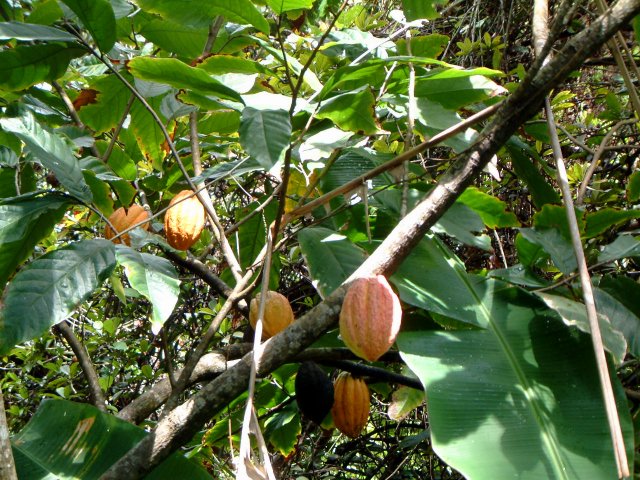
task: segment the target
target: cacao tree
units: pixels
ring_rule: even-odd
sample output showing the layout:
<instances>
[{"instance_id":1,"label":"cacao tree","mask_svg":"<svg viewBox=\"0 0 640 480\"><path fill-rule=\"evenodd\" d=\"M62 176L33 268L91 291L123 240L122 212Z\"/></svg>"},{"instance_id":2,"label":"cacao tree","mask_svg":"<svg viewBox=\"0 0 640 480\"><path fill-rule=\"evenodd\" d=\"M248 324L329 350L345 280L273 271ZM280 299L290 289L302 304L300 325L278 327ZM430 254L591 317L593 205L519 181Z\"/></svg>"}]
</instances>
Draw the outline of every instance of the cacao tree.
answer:
<instances>
[{"instance_id":1,"label":"cacao tree","mask_svg":"<svg viewBox=\"0 0 640 480\"><path fill-rule=\"evenodd\" d=\"M437 0L131 0L0 0L0 352L2 358L0 426L1 478L382 478L611 478L634 475L639 394L640 310L637 303L639 167L636 18L640 0L581 2L477 2Z\"/></svg>"}]
</instances>

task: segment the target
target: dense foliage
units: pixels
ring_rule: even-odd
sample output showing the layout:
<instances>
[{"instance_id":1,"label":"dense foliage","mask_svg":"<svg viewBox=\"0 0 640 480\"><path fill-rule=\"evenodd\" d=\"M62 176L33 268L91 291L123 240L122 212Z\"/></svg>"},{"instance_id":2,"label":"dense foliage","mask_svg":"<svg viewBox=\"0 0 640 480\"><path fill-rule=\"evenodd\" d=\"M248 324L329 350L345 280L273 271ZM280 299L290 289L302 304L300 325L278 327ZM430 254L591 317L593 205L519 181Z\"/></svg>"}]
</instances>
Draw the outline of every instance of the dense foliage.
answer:
<instances>
[{"instance_id":1,"label":"dense foliage","mask_svg":"<svg viewBox=\"0 0 640 480\"><path fill-rule=\"evenodd\" d=\"M536 76L531 44L531 2L419 0L59 0L0 0L0 382L19 478L98 478L126 453L135 462L135 446L150 434L167 439L167 450L149 456L155 478L233 478L249 424L244 408L252 396L257 420L246 460L259 473L271 464L278 478L470 478L615 478L616 466L565 206L558 187L551 145L555 141L543 114L515 124L481 174L466 182L441 212L433 206L433 227L413 245L404 244L399 228L446 183L453 192L458 168L499 122L506 102ZM568 77L556 79L550 96L590 274L629 462L633 470L639 402L640 310L638 285L640 172L635 84L620 65L634 60L639 47L632 29L625 21L616 41L630 56L621 60L603 45ZM375 362L363 361L344 348L336 324L345 282L391 240L400 246L372 274L385 274L403 304L402 328L394 348ZM360 436L350 440L333 427L331 416L300 414L295 388L317 388L322 413L331 394L322 374L336 378L343 369L365 379L371 391L371 414ZM254 389L245 381L255 333L249 322L249 303L269 289L287 297L298 321L269 341ZM163 220L172 197L191 189L207 212L206 226L186 253L165 240ZM550 31L556 51L595 23L600 10L585 2L555 2ZM136 204L136 222L112 214ZM184 431L166 419L169 411L179 412ZM205 414L189 412L192 401L204 409L227 397ZM175 222L194 225L185 205ZM245 383L240 393L224 382L234 376ZM295 381L300 364L311 378ZM314 410L314 398L305 391L305 406ZM262 435L271 461L263 458Z\"/></svg>"}]
</instances>

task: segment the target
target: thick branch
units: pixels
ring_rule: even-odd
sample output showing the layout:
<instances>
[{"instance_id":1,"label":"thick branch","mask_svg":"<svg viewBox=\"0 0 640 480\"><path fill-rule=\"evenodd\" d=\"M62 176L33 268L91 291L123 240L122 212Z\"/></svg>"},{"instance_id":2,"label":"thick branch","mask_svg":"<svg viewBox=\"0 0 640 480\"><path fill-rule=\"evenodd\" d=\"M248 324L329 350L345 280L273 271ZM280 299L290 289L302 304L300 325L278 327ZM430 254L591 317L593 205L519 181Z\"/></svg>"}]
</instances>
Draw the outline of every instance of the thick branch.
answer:
<instances>
[{"instance_id":1,"label":"thick branch","mask_svg":"<svg viewBox=\"0 0 640 480\"><path fill-rule=\"evenodd\" d=\"M621 0L584 30L566 43L562 50L529 81L525 82L501 107L493 121L485 130L476 144L457 158L451 169L417 207L404 218L375 252L357 271L357 275L377 273L390 275L447 209L481 171L492 157L521 124L539 111L545 95L565 78L640 10L640 0ZM213 414L229 403L245 390L250 372L251 358L249 353L236 365L205 386L200 392L175 409L159 422L154 430L107 471L101 479L141 478L192 437ZM321 303L282 332L266 342L260 369L261 375L270 372L308 346L335 324L346 289L344 285L337 289Z\"/></svg>"}]
</instances>

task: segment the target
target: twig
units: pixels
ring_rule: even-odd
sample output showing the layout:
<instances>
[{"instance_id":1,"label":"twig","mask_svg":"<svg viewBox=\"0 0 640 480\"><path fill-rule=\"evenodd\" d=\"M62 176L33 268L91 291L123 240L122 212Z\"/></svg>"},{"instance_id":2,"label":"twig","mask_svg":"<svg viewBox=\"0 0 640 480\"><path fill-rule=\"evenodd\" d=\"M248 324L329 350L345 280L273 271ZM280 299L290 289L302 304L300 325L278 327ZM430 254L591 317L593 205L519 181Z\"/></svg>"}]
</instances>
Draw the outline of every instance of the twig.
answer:
<instances>
[{"instance_id":1,"label":"twig","mask_svg":"<svg viewBox=\"0 0 640 480\"><path fill-rule=\"evenodd\" d=\"M85 347L76 336L67 321L62 321L55 326L55 329L67 342L77 358L80 366L87 380L91 402L95 406L102 411L106 413L106 399L99 382L99 379L93 364Z\"/></svg>"}]
</instances>

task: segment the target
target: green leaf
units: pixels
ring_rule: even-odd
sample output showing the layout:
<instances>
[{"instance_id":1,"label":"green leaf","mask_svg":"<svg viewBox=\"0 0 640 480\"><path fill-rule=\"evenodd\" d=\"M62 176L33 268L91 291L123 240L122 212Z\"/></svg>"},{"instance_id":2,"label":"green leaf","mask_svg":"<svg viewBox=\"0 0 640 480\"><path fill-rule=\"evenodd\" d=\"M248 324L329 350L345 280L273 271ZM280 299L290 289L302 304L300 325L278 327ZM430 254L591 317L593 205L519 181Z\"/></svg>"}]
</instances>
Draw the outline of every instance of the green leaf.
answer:
<instances>
[{"instance_id":1,"label":"green leaf","mask_svg":"<svg viewBox=\"0 0 640 480\"><path fill-rule=\"evenodd\" d=\"M630 351L635 357L640 358L640 304L637 300L640 294L640 284L627 277L616 277L606 276L601 279L599 286L593 289L598 311L607 316L610 320L614 328L620 331L626 338Z\"/></svg>"},{"instance_id":2,"label":"green leaf","mask_svg":"<svg viewBox=\"0 0 640 480\"><path fill-rule=\"evenodd\" d=\"M435 5L445 5L449 0L402 0L402 6L406 19L409 21L420 19L434 19L440 16L435 8Z\"/></svg>"},{"instance_id":3,"label":"green leaf","mask_svg":"<svg viewBox=\"0 0 640 480\"><path fill-rule=\"evenodd\" d=\"M88 404L75 403L65 400L45 400L27 425L12 438L12 447L16 462L16 469L20 479L36 479L55 478L97 480L110 466L131 449L148 434L143 429L103 412ZM187 459L180 453L176 452L145 477L150 480L168 480L182 478L197 480L206 480L212 478L205 470L194 462Z\"/></svg>"},{"instance_id":4,"label":"green leaf","mask_svg":"<svg viewBox=\"0 0 640 480\"><path fill-rule=\"evenodd\" d=\"M481 328L486 328L491 322L491 310L490 299L501 284L492 279L467 274L463 263L436 237L427 236L417 245L390 279L398 289L402 301L420 308Z\"/></svg>"},{"instance_id":5,"label":"green leaf","mask_svg":"<svg viewBox=\"0 0 640 480\"><path fill-rule=\"evenodd\" d=\"M208 31L207 27L196 27L174 22L169 19L159 19L155 18L142 25L140 32L148 41L152 42L168 52L172 52L188 58L195 58L202 54L203 48L207 41Z\"/></svg>"},{"instance_id":6,"label":"green leaf","mask_svg":"<svg viewBox=\"0 0 640 480\"><path fill-rule=\"evenodd\" d=\"M532 229L524 228L519 230L523 238L529 242L542 247L545 252L549 254L555 265L559 270L565 274L569 274L576 270L577 263L571 242L562 235L558 229ZM531 263L521 259L525 264L530 265Z\"/></svg>"},{"instance_id":7,"label":"green leaf","mask_svg":"<svg viewBox=\"0 0 640 480\"><path fill-rule=\"evenodd\" d=\"M475 187L468 187L458 199L458 201L464 204L478 213L487 227L493 229L497 228L518 227L520 224L513 212L507 212L507 206L505 202L484 192Z\"/></svg>"},{"instance_id":8,"label":"green leaf","mask_svg":"<svg viewBox=\"0 0 640 480\"><path fill-rule=\"evenodd\" d=\"M620 235L611 243L605 246L598 257L598 263L605 262L609 262L623 258L640 255L640 241L631 235Z\"/></svg>"},{"instance_id":9,"label":"green leaf","mask_svg":"<svg viewBox=\"0 0 640 480\"><path fill-rule=\"evenodd\" d=\"M160 127L146 107L139 102L134 102L131 108L131 126L141 152L149 159L156 170L161 171L164 157L166 153L162 146L166 146L166 139ZM160 96L147 99L148 103L156 112L168 131L172 131L175 124L175 120L166 120L160 112L160 108L163 103L163 97Z\"/></svg>"},{"instance_id":10,"label":"green leaf","mask_svg":"<svg viewBox=\"0 0 640 480\"><path fill-rule=\"evenodd\" d=\"M266 0L267 5L277 14L279 15L284 12L295 10L308 9L312 7L315 0Z\"/></svg>"},{"instance_id":11,"label":"green leaf","mask_svg":"<svg viewBox=\"0 0 640 480\"><path fill-rule=\"evenodd\" d=\"M265 435L273 446L285 457L292 453L295 449L298 442L298 438L301 433L301 426L300 417L294 404L290 404L287 408L270 416L265 423Z\"/></svg>"},{"instance_id":12,"label":"green leaf","mask_svg":"<svg viewBox=\"0 0 640 480\"><path fill-rule=\"evenodd\" d=\"M637 202L640 198L640 171L634 171L629 177L627 187L627 197L628 201L633 202Z\"/></svg>"},{"instance_id":13,"label":"green leaf","mask_svg":"<svg viewBox=\"0 0 640 480\"><path fill-rule=\"evenodd\" d=\"M282 159L289 145L292 129L288 112L284 110L260 110L248 107L243 110L239 129L240 143L247 152L268 171Z\"/></svg>"},{"instance_id":14,"label":"green leaf","mask_svg":"<svg viewBox=\"0 0 640 480\"><path fill-rule=\"evenodd\" d=\"M116 26L115 15L111 3L107 0L62 0L78 17L95 41L99 48L104 53L108 53L114 45L116 40Z\"/></svg>"},{"instance_id":15,"label":"green leaf","mask_svg":"<svg viewBox=\"0 0 640 480\"><path fill-rule=\"evenodd\" d=\"M509 288L484 299L490 314L490 327L484 330L456 331L424 331L402 332L396 340L403 359L425 385L433 448L442 459L470 480L517 478L524 480L589 478L595 480L616 478L617 471L590 338L565 326L535 297L515 288ZM612 377L627 448L632 459L633 442L631 424L623 391L614 373Z\"/></svg>"},{"instance_id":16,"label":"green leaf","mask_svg":"<svg viewBox=\"0 0 640 480\"><path fill-rule=\"evenodd\" d=\"M229 21L240 24L249 24L265 34L269 34L269 25L251 0L218 0L204 3L196 0L136 0L136 4L146 11L159 14L166 19L182 24L197 26L209 26L212 20L219 15L223 16Z\"/></svg>"},{"instance_id":17,"label":"green leaf","mask_svg":"<svg viewBox=\"0 0 640 480\"><path fill-rule=\"evenodd\" d=\"M590 238L609 232L612 227L620 225L632 219L640 218L640 211L636 210L621 210L607 207L592 213L587 213L586 220L585 237Z\"/></svg>"},{"instance_id":18,"label":"green leaf","mask_svg":"<svg viewBox=\"0 0 640 480\"><path fill-rule=\"evenodd\" d=\"M79 116L83 123L99 134L109 130L115 127L121 119L122 114L125 110L131 96L131 92L126 87L118 78L113 75L107 75L97 79L90 84L90 88L97 91L96 102L82 107L78 112ZM132 77L127 76L129 80Z\"/></svg>"},{"instance_id":19,"label":"green leaf","mask_svg":"<svg viewBox=\"0 0 640 480\"><path fill-rule=\"evenodd\" d=\"M76 42L77 38L65 31L57 28L40 25L29 24L16 22L0 22L0 40L14 39L24 41L31 41L35 40L44 41Z\"/></svg>"},{"instance_id":20,"label":"green leaf","mask_svg":"<svg viewBox=\"0 0 640 480\"><path fill-rule=\"evenodd\" d=\"M226 55L215 55L207 58L197 65L199 68L211 74L218 75L228 73L234 73L249 74L260 73L270 75L276 75L273 71L257 62L253 60L241 57Z\"/></svg>"},{"instance_id":21,"label":"green leaf","mask_svg":"<svg viewBox=\"0 0 640 480\"><path fill-rule=\"evenodd\" d=\"M530 158L536 158L537 155L533 149L519 138L514 136L505 145L507 151L511 157L517 178L527 186L534 204L538 209L542 208L545 204L557 204L561 203L560 197L548 180L543 176L532 162Z\"/></svg>"},{"instance_id":22,"label":"green leaf","mask_svg":"<svg viewBox=\"0 0 640 480\"><path fill-rule=\"evenodd\" d=\"M115 265L114 244L106 240L97 239L82 241L48 253L35 260L17 274L7 288L4 297L4 306L0 313L0 352L6 352L16 344L42 334L50 327L65 319L103 283Z\"/></svg>"},{"instance_id":23,"label":"green leaf","mask_svg":"<svg viewBox=\"0 0 640 480\"><path fill-rule=\"evenodd\" d=\"M535 293L543 300L548 307L557 312L567 326L576 326L580 331L590 334L591 331L585 305L558 295L553 295L542 292ZM622 333L614 328L611 323L611 318L603 315L603 312L599 311L598 319L604 345L607 351L611 353L618 365L622 362L626 353L627 343Z\"/></svg>"},{"instance_id":24,"label":"green leaf","mask_svg":"<svg viewBox=\"0 0 640 480\"><path fill-rule=\"evenodd\" d=\"M12 91L21 90L44 81L52 81L57 79L65 73L71 59L78 57L87 52L83 49L78 47L72 47L62 44L39 44L37 45L26 45L0 51L0 87Z\"/></svg>"},{"instance_id":25,"label":"green leaf","mask_svg":"<svg viewBox=\"0 0 640 480\"><path fill-rule=\"evenodd\" d=\"M481 232L484 228L484 224L479 216L475 211L463 204L457 202L452 205L440 219L432 228L432 231L439 233L444 233L454 238L463 243L487 251L492 251L491 241L489 237L483 234L477 235L473 232Z\"/></svg>"},{"instance_id":26,"label":"green leaf","mask_svg":"<svg viewBox=\"0 0 640 480\"><path fill-rule=\"evenodd\" d=\"M449 69L443 71L442 75L434 75L416 80L415 97L425 97L440 104L448 109L454 110L470 104L486 100L504 91L504 89L491 80L482 75L471 75L472 71ZM406 93L408 86L408 80L403 80L393 85L390 85L389 92L394 93Z\"/></svg>"},{"instance_id":27,"label":"green leaf","mask_svg":"<svg viewBox=\"0 0 640 480\"><path fill-rule=\"evenodd\" d=\"M92 199L91 190L85 181L77 160L71 149L60 136L43 129L31 113L19 118L0 118L0 126L6 131L13 133L24 142L31 152L44 166L52 171L63 186L67 188L69 192L81 200L89 203Z\"/></svg>"},{"instance_id":28,"label":"green leaf","mask_svg":"<svg viewBox=\"0 0 640 480\"><path fill-rule=\"evenodd\" d=\"M377 134L379 130L375 117L375 98L369 88L365 86L357 90L332 97L322 103L316 117L321 119L326 118L330 119L341 129L369 135Z\"/></svg>"},{"instance_id":29,"label":"green leaf","mask_svg":"<svg viewBox=\"0 0 640 480\"><path fill-rule=\"evenodd\" d=\"M152 322L152 333L157 334L171 314L178 300L180 283L176 270L168 260L157 256L145 253L140 253L124 245L117 245L116 250L117 262L123 266L131 287L147 298L153 305Z\"/></svg>"},{"instance_id":30,"label":"green leaf","mask_svg":"<svg viewBox=\"0 0 640 480\"><path fill-rule=\"evenodd\" d=\"M413 56L420 57L436 58L441 55L444 49L451 39L446 35L436 33L422 36L422 35L411 38L411 43L410 43L412 54ZM408 55L405 39L401 39L396 42L396 48L398 55Z\"/></svg>"},{"instance_id":31,"label":"green leaf","mask_svg":"<svg viewBox=\"0 0 640 480\"><path fill-rule=\"evenodd\" d=\"M42 197L24 196L0 202L0 292L8 278L19 264L31 255L35 246L44 238L49 235L56 223L58 223L71 202L69 198L56 194L50 194Z\"/></svg>"},{"instance_id":32,"label":"green leaf","mask_svg":"<svg viewBox=\"0 0 640 480\"><path fill-rule=\"evenodd\" d=\"M424 402L424 392L407 386L401 386L393 392L391 402L388 408L388 414L389 418L395 421L400 421Z\"/></svg>"},{"instance_id":33,"label":"green leaf","mask_svg":"<svg viewBox=\"0 0 640 480\"><path fill-rule=\"evenodd\" d=\"M166 84L181 89L191 89L203 94L216 96L220 98L233 100L238 102L242 102L240 95L220 82L214 79L204 71L198 68L189 66L178 59L166 58L137 57L131 60L128 64L128 68L134 77L142 79Z\"/></svg>"},{"instance_id":34,"label":"green leaf","mask_svg":"<svg viewBox=\"0 0 640 480\"><path fill-rule=\"evenodd\" d=\"M309 270L314 286L321 296L325 298L345 281L362 263L365 259L365 253L360 249L351 243L343 236L331 230L321 227L313 227L304 229L298 233L298 238L301 250Z\"/></svg>"},{"instance_id":35,"label":"green leaf","mask_svg":"<svg viewBox=\"0 0 640 480\"><path fill-rule=\"evenodd\" d=\"M417 100L416 130L426 137L431 137L454 125L458 124L462 119L455 111L445 108L439 103L426 98L421 98ZM459 153L469 148L475 141L478 135L477 131L471 128L467 128L464 132L459 133L449 138L441 143L452 148L454 152Z\"/></svg>"}]
</instances>

